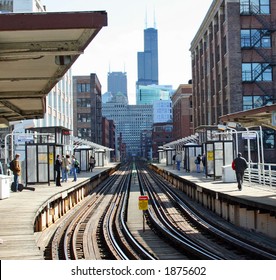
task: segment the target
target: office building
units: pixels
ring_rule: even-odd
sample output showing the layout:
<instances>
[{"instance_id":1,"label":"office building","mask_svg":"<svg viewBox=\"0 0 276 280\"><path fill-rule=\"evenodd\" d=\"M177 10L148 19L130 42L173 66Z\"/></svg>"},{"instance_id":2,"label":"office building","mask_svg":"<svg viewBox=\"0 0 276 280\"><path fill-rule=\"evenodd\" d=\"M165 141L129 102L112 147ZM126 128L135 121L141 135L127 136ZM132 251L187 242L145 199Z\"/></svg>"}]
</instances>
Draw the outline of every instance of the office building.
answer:
<instances>
[{"instance_id":1,"label":"office building","mask_svg":"<svg viewBox=\"0 0 276 280\"><path fill-rule=\"evenodd\" d=\"M127 91L127 76L126 72L109 72L108 75L108 91L112 96L116 96L118 94L123 94L126 98L126 99L128 98Z\"/></svg>"},{"instance_id":2,"label":"office building","mask_svg":"<svg viewBox=\"0 0 276 280\"><path fill-rule=\"evenodd\" d=\"M153 102L153 123L161 123L172 122L172 104L171 100L158 100Z\"/></svg>"},{"instance_id":3,"label":"office building","mask_svg":"<svg viewBox=\"0 0 276 280\"><path fill-rule=\"evenodd\" d=\"M144 85L138 85L136 89L136 104L139 105L147 105L151 104L152 105L155 101L162 100L170 100L173 90L172 91L172 86L152 85L142 86Z\"/></svg>"},{"instance_id":4,"label":"office building","mask_svg":"<svg viewBox=\"0 0 276 280\"><path fill-rule=\"evenodd\" d=\"M152 159L157 160L158 160L158 155L159 155L158 151L160 146L163 146L168 143L172 142L174 138L173 135L173 123L171 122L166 122L162 123L155 123L153 124L152 135Z\"/></svg>"},{"instance_id":5,"label":"office building","mask_svg":"<svg viewBox=\"0 0 276 280\"><path fill-rule=\"evenodd\" d=\"M74 136L102 145L102 112L101 89L101 85L96 74L90 74L90 76L73 76L73 85L74 107Z\"/></svg>"},{"instance_id":6,"label":"office building","mask_svg":"<svg viewBox=\"0 0 276 280\"><path fill-rule=\"evenodd\" d=\"M276 9L276 0L226 0L218 0L213 2L191 44L193 92L194 122L194 128L204 125L218 125L220 116L245 110L255 108L275 102L276 92L275 65L275 43ZM275 153L275 130L264 129L264 148L269 149L268 158Z\"/></svg>"},{"instance_id":7,"label":"office building","mask_svg":"<svg viewBox=\"0 0 276 280\"><path fill-rule=\"evenodd\" d=\"M102 111L103 116L110 120L113 120L115 124L117 138L121 134L121 141L126 147L126 157L136 156L140 156L141 150L140 152L141 131L148 130L152 130L153 118L153 105L131 105L118 103L108 102L110 103L103 104Z\"/></svg>"},{"instance_id":8,"label":"office building","mask_svg":"<svg viewBox=\"0 0 276 280\"><path fill-rule=\"evenodd\" d=\"M42 1L38 0L0 0L0 11L3 12L19 13L32 12L45 12L45 6L42 5Z\"/></svg>"},{"instance_id":9,"label":"office building","mask_svg":"<svg viewBox=\"0 0 276 280\"><path fill-rule=\"evenodd\" d=\"M192 84L181 84L172 96L172 103L173 125L173 135L175 140L187 137L194 134L193 123L193 117L192 94Z\"/></svg>"},{"instance_id":10,"label":"office building","mask_svg":"<svg viewBox=\"0 0 276 280\"><path fill-rule=\"evenodd\" d=\"M157 29L153 28L146 28L144 31L144 51L142 52L138 52L137 59L138 57L138 77L137 86L142 85L150 85L154 84L158 85L159 84L158 79L158 33Z\"/></svg>"}]
</instances>

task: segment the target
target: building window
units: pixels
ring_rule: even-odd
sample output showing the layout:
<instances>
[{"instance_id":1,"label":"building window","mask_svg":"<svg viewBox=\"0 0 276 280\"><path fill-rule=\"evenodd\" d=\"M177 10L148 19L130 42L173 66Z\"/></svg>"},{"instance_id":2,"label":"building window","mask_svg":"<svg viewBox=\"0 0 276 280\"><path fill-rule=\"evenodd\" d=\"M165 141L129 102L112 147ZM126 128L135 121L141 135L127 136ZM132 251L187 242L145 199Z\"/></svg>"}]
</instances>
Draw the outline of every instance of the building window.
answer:
<instances>
[{"instance_id":1,"label":"building window","mask_svg":"<svg viewBox=\"0 0 276 280\"><path fill-rule=\"evenodd\" d=\"M242 63L242 81L252 82L257 81L272 81L272 67L267 63Z\"/></svg>"},{"instance_id":2,"label":"building window","mask_svg":"<svg viewBox=\"0 0 276 280\"><path fill-rule=\"evenodd\" d=\"M240 3L240 13L243 14L251 15L252 14L270 14L270 0L241 0Z\"/></svg>"},{"instance_id":3,"label":"building window","mask_svg":"<svg viewBox=\"0 0 276 280\"><path fill-rule=\"evenodd\" d=\"M77 115L77 121L80 122L91 122L91 114L88 114L80 113L78 114Z\"/></svg>"},{"instance_id":4,"label":"building window","mask_svg":"<svg viewBox=\"0 0 276 280\"><path fill-rule=\"evenodd\" d=\"M272 98L269 96L243 96L243 110L248 110L261 107L263 106L272 104Z\"/></svg>"},{"instance_id":5,"label":"building window","mask_svg":"<svg viewBox=\"0 0 276 280\"><path fill-rule=\"evenodd\" d=\"M81 128L79 129L78 130L78 137L86 139L91 138L92 133L91 130L92 129L85 128Z\"/></svg>"},{"instance_id":6,"label":"building window","mask_svg":"<svg viewBox=\"0 0 276 280\"><path fill-rule=\"evenodd\" d=\"M269 30L261 29L263 30L249 29L243 29L245 30L241 30L241 47L244 48L254 47L259 48L271 48L271 34Z\"/></svg>"},{"instance_id":7,"label":"building window","mask_svg":"<svg viewBox=\"0 0 276 280\"><path fill-rule=\"evenodd\" d=\"M77 83L77 91L78 93L85 92L90 92L90 84L88 83Z\"/></svg>"},{"instance_id":8,"label":"building window","mask_svg":"<svg viewBox=\"0 0 276 280\"><path fill-rule=\"evenodd\" d=\"M90 108L91 106L91 100L87 98L78 98L77 101L77 107L80 108L78 107L86 108Z\"/></svg>"}]
</instances>

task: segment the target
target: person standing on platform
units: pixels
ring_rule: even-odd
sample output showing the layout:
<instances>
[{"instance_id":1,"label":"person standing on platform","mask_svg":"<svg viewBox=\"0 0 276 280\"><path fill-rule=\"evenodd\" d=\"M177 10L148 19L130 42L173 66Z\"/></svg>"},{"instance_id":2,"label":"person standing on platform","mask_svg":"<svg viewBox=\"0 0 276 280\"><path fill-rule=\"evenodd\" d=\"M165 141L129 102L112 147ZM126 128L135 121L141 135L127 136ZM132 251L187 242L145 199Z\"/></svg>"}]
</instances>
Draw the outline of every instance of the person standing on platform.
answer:
<instances>
[{"instance_id":1,"label":"person standing on platform","mask_svg":"<svg viewBox=\"0 0 276 280\"><path fill-rule=\"evenodd\" d=\"M76 164L76 159L74 155L72 155L71 166L71 171L74 177L73 182L75 181L75 182L77 181L77 177Z\"/></svg>"},{"instance_id":2,"label":"person standing on platform","mask_svg":"<svg viewBox=\"0 0 276 280\"><path fill-rule=\"evenodd\" d=\"M61 175L60 177L61 173L62 161L60 158L60 155L57 155L55 163L56 179L56 185L57 187L61 187L61 182L60 184Z\"/></svg>"},{"instance_id":3,"label":"person standing on platform","mask_svg":"<svg viewBox=\"0 0 276 280\"><path fill-rule=\"evenodd\" d=\"M198 174L199 173L201 172L200 167L201 159L201 155L199 154L196 159L195 162L196 166L196 170Z\"/></svg>"},{"instance_id":4,"label":"person standing on platform","mask_svg":"<svg viewBox=\"0 0 276 280\"><path fill-rule=\"evenodd\" d=\"M68 178L68 173L70 170L71 160L70 162L70 157L69 155L65 155L67 156L63 157L62 162L62 182L67 182Z\"/></svg>"},{"instance_id":5,"label":"person standing on platform","mask_svg":"<svg viewBox=\"0 0 276 280\"><path fill-rule=\"evenodd\" d=\"M205 152L202 157L202 161L203 169L204 174L206 174L206 157Z\"/></svg>"},{"instance_id":6,"label":"person standing on platform","mask_svg":"<svg viewBox=\"0 0 276 280\"><path fill-rule=\"evenodd\" d=\"M175 169L176 158L176 154L174 154L172 158L173 164L173 169Z\"/></svg>"},{"instance_id":7,"label":"person standing on platform","mask_svg":"<svg viewBox=\"0 0 276 280\"><path fill-rule=\"evenodd\" d=\"M13 166L11 170L13 171L14 179L14 187L13 191L16 192L18 192L19 177L21 174L21 166L19 161L20 155L18 154L16 154L14 160L11 162L13 162Z\"/></svg>"},{"instance_id":8,"label":"person standing on platform","mask_svg":"<svg viewBox=\"0 0 276 280\"><path fill-rule=\"evenodd\" d=\"M89 161L89 171L92 172L95 166L96 161L94 157L91 155Z\"/></svg>"},{"instance_id":9,"label":"person standing on platform","mask_svg":"<svg viewBox=\"0 0 276 280\"><path fill-rule=\"evenodd\" d=\"M243 180L245 170L248 168L248 164L246 160L241 156L243 155L239 152L237 157L234 160L232 164L233 171L234 170L235 170L238 186L238 188L241 192L242 188Z\"/></svg>"},{"instance_id":10,"label":"person standing on platform","mask_svg":"<svg viewBox=\"0 0 276 280\"><path fill-rule=\"evenodd\" d=\"M179 152L178 152L175 159L176 161L177 166L177 170L180 171L180 166L182 159L181 153Z\"/></svg>"}]
</instances>

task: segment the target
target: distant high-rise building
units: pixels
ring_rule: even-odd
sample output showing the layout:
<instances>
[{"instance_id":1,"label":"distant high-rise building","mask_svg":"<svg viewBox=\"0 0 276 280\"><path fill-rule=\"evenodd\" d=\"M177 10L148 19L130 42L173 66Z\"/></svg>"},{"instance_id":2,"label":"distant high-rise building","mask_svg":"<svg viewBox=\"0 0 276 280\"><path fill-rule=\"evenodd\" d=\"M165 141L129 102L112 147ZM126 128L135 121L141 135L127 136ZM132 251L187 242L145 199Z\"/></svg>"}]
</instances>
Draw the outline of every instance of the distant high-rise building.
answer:
<instances>
[{"instance_id":1,"label":"distant high-rise building","mask_svg":"<svg viewBox=\"0 0 276 280\"><path fill-rule=\"evenodd\" d=\"M153 105L154 102L158 100L170 100L170 98L173 92L172 87L172 86L151 85L145 86L141 85L136 87L136 104L139 105L143 105L141 104L148 105Z\"/></svg>"},{"instance_id":2,"label":"distant high-rise building","mask_svg":"<svg viewBox=\"0 0 276 280\"><path fill-rule=\"evenodd\" d=\"M108 75L108 92L109 92L113 95L111 96L116 96L116 94L120 93L124 95L127 99L127 76L126 72L109 72Z\"/></svg>"},{"instance_id":3,"label":"distant high-rise building","mask_svg":"<svg viewBox=\"0 0 276 280\"><path fill-rule=\"evenodd\" d=\"M154 84L158 85L159 81L158 80L158 34L157 29L153 28L148 28L144 30L144 51L142 52L138 52L138 77L137 86L142 85L150 85Z\"/></svg>"},{"instance_id":4,"label":"distant high-rise building","mask_svg":"<svg viewBox=\"0 0 276 280\"><path fill-rule=\"evenodd\" d=\"M40 0L7 0L0 0L0 11L5 12L21 13L28 12L43 12L45 11L45 7L42 4Z\"/></svg>"},{"instance_id":5,"label":"distant high-rise building","mask_svg":"<svg viewBox=\"0 0 276 280\"><path fill-rule=\"evenodd\" d=\"M116 133L117 137L121 134L121 140L126 146L126 150L127 156L133 156L140 155L141 149L140 151L141 131L146 130L151 130L153 122L153 105L131 105L116 103L110 103L103 104L102 111L103 116L110 120L114 120L115 125L116 129Z\"/></svg>"}]
</instances>

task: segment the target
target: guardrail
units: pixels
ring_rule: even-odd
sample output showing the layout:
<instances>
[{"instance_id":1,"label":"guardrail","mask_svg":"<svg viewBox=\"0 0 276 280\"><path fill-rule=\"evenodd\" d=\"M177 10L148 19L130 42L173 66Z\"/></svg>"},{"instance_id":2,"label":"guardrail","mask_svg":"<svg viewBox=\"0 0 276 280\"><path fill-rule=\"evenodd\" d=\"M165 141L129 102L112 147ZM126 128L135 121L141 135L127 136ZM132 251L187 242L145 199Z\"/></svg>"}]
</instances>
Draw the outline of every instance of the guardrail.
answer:
<instances>
[{"instance_id":1,"label":"guardrail","mask_svg":"<svg viewBox=\"0 0 276 280\"><path fill-rule=\"evenodd\" d=\"M244 180L255 183L272 187L276 187L276 164L272 164L250 163L249 168L245 171Z\"/></svg>"}]
</instances>

